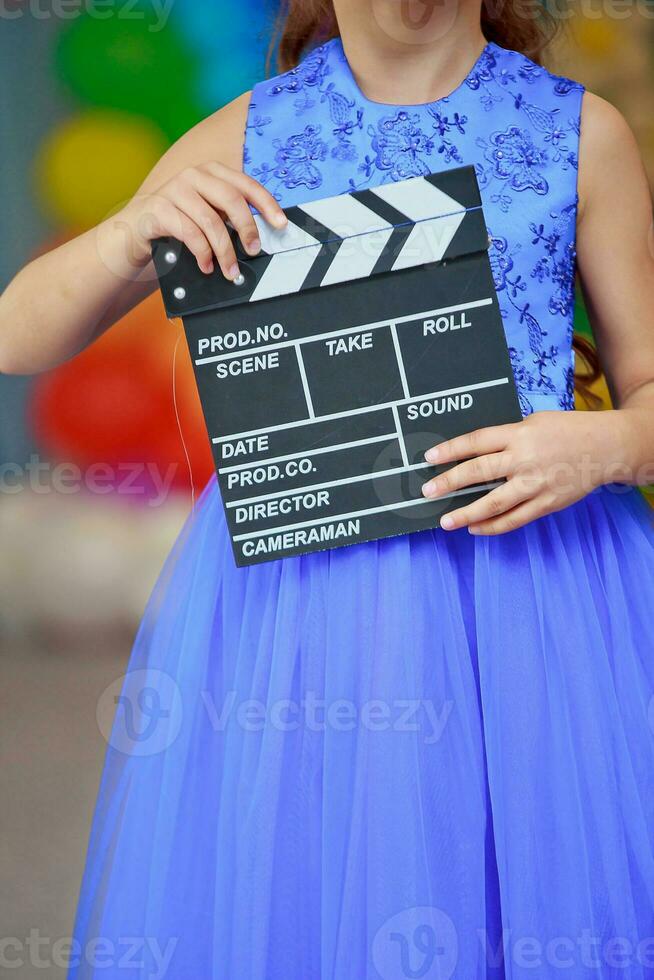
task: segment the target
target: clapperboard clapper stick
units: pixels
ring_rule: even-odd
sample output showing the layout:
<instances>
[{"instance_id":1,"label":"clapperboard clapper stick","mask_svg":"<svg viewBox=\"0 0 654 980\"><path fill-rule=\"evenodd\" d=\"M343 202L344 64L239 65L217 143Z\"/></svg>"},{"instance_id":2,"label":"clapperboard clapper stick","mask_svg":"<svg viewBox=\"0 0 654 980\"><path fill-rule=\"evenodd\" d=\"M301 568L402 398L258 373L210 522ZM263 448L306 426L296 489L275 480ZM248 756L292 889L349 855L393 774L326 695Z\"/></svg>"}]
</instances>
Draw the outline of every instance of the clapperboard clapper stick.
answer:
<instances>
[{"instance_id":1,"label":"clapperboard clapper stick","mask_svg":"<svg viewBox=\"0 0 654 980\"><path fill-rule=\"evenodd\" d=\"M521 415L488 255L488 235L474 168L467 167L287 208L288 227L280 233L255 216L262 242L261 254L252 259L237 245L242 275L237 284L227 281L218 270L208 276L200 272L192 254L172 238L154 242L153 255L168 316L182 316L210 438L237 565L241 566L436 527L442 514L486 493L496 484L476 487L440 501L427 501L421 494L422 483L439 470L424 463L424 451L442 440L484 426L518 421Z\"/></svg>"}]
</instances>

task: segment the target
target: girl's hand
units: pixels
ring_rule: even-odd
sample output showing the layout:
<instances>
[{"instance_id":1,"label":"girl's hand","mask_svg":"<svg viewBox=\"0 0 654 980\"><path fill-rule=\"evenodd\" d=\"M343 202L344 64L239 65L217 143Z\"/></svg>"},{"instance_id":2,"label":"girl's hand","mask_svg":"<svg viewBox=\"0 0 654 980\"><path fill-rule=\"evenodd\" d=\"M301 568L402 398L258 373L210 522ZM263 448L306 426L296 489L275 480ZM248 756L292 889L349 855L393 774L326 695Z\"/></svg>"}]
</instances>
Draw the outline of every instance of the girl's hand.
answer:
<instances>
[{"instance_id":1,"label":"girl's hand","mask_svg":"<svg viewBox=\"0 0 654 980\"><path fill-rule=\"evenodd\" d=\"M169 235L184 243L195 256L200 270L206 274L213 272L215 256L224 276L233 281L239 274L237 257L227 229L227 220L234 227L247 253L255 256L260 250L259 234L249 204L253 205L274 228L282 229L287 223L286 216L273 196L253 178L219 163L210 163L195 167L188 167L153 194L137 195L112 221L113 227L128 225L135 247L132 258L141 265L149 262L151 240Z\"/></svg>"},{"instance_id":2,"label":"girl's hand","mask_svg":"<svg viewBox=\"0 0 654 980\"><path fill-rule=\"evenodd\" d=\"M548 411L536 413L517 423L481 429L442 443L426 453L427 462L439 465L464 460L423 485L423 495L433 499L476 484L484 484L506 479L504 483L482 498L443 517L440 525L448 531L467 526L471 534L496 535L517 529L542 516L562 509L580 499L602 484L613 481L632 482L621 460L626 436L621 411L589 412Z\"/></svg>"}]
</instances>

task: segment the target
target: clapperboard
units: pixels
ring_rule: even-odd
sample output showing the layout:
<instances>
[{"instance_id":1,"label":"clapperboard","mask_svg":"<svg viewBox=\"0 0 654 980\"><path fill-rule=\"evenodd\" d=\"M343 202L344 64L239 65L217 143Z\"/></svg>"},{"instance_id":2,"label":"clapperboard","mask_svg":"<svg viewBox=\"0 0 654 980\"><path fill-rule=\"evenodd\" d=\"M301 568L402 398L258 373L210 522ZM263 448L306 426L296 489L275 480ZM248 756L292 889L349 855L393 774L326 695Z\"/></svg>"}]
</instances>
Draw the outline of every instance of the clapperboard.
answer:
<instances>
[{"instance_id":1,"label":"clapperboard","mask_svg":"<svg viewBox=\"0 0 654 980\"><path fill-rule=\"evenodd\" d=\"M520 420L521 415L488 255L488 236L474 167L465 167L287 208L288 228L276 232L255 214L262 244L261 254L252 259L237 245L242 276L233 284L219 273L201 274L191 253L173 239L159 239L152 251L168 316L182 316L214 456L236 563L240 566L436 527L444 513L479 497L498 484L478 486L434 502L421 496L422 483L439 471L425 463L424 452L440 441L483 426Z\"/></svg>"}]
</instances>

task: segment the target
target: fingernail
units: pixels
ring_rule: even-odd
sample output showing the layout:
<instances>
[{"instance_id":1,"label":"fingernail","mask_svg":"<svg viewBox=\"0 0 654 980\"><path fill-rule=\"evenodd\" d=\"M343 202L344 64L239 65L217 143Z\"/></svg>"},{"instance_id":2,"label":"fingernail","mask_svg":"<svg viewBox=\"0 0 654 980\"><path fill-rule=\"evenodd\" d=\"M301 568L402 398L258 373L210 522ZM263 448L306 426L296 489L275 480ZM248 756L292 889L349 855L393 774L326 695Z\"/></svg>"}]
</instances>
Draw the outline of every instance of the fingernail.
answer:
<instances>
[{"instance_id":1,"label":"fingernail","mask_svg":"<svg viewBox=\"0 0 654 980\"><path fill-rule=\"evenodd\" d=\"M235 262L228 271L228 277L233 280L239 276L240 272L239 266Z\"/></svg>"},{"instance_id":2,"label":"fingernail","mask_svg":"<svg viewBox=\"0 0 654 980\"><path fill-rule=\"evenodd\" d=\"M430 489L431 496L438 496L443 493L445 489L439 478L429 480L431 491Z\"/></svg>"},{"instance_id":3,"label":"fingernail","mask_svg":"<svg viewBox=\"0 0 654 980\"><path fill-rule=\"evenodd\" d=\"M273 221L274 225L278 227L284 227L287 223L287 219L286 215L282 213L279 213L274 215Z\"/></svg>"},{"instance_id":4,"label":"fingernail","mask_svg":"<svg viewBox=\"0 0 654 980\"><path fill-rule=\"evenodd\" d=\"M428 497L432 495L434 491L434 487L432 481L429 481L422 485L422 492L425 497Z\"/></svg>"},{"instance_id":5,"label":"fingernail","mask_svg":"<svg viewBox=\"0 0 654 980\"><path fill-rule=\"evenodd\" d=\"M473 526L469 526L468 529L469 534L474 535L479 535L480 533L479 529L477 527Z\"/></svg>"},{"instance_id":6,"label":"fingernail","mask_svg":"<svg viewBox=\"0 0 654 980\"><path fill-rule=\"evenodd\" d=\"M454 519L448 516L443 516L440 523L442 528L446 530L450 530L453 529L455 524Z\"/></svg>"},{"instance_id":7,"label":"fingernail","mask_svg":"<svg viewBox=\"0 0 654 980\"><path fill-rule=\"evenodd\" d=\"M249 254L254 255L258 254L261 249L261 241L257 238L252 240L248 243L247 250Z\"/></svg>"},{"instance_id":8,"label":"fingernail","mask_svg":"<svg viewBox=\"0 0 654 980\"><path fill-rule=\"evenodd\" d=\"M432 448L425 453L425 457L426 461L430 463L434 463L437 461L439 454L439 450L436 448Z\"/></svg>"}]
</instances>

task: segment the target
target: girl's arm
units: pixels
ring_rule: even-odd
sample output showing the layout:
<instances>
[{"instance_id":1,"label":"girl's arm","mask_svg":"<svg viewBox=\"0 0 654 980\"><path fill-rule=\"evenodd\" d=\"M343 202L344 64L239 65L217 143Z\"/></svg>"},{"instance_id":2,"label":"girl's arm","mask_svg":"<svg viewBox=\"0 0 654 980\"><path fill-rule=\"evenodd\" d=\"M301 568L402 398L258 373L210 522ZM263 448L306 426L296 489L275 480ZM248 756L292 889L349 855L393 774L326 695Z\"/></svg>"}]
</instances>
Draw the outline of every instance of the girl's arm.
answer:
<instances>
[{"instance_id":1,"label":"girl's arm","mask_svg":"<svg viewBox=\"0 0 654 980\"><path fill-rule=\"evenodd\" d=\"M651 195L647 177L634 135L620 113L608 103L594 95L587 95L584 101L580 158L580 211L578 233L578 263L581 282L600 356L616 412L604 416L605 424L616 426L620 436L620 447L615 462L624 469L623 481L640 485L654 481L654 233Z\"/></svg>"},{"instance_id":2,"label":"girl's arm","mask_svg":"<svg viewBox=\"0 0 654 980\"><path fill-rule=\"evenodd\" d=\"M654 241L651 198L646 175L633 134L618 111L598 97L586 95L583 105L579 176L578 267L601 358L613 398L614 410L599 412L539 412L516 424L482 429L440 445L428 453L428 461L441 465L466 460L424 485L425 496L434 497L476 484L506 478L505 483L482 499L447 516L442 523L448 530L468 526L475 534L502 534L572 504L599 486L607 483L644 484L654 482Z\"/></svg>"},{"instance_id":3,"label":"girl's arm","mask_svg":"<svg viewBox=\"0 0 654 980\"><path fill-rule=\"evenodd\" d=\"M191 130L165 154L128 205L95 228L29 263L12 281L0 298L0 373L30 374L48 369L78 353L155 289L157 283L150 257L150 240L169 234L181 240L193 251L203 272L211 272L216 256L223 274L232 279L237 274L236 257L224 222L228 218L237 230L246 250L255 255L259 248L257 229L248 206L251 202L271 223L282 226L286 219L276 201L262 186L242 173L242 149L249 97L248 93Z\"/></svg>"}]
</instances>

